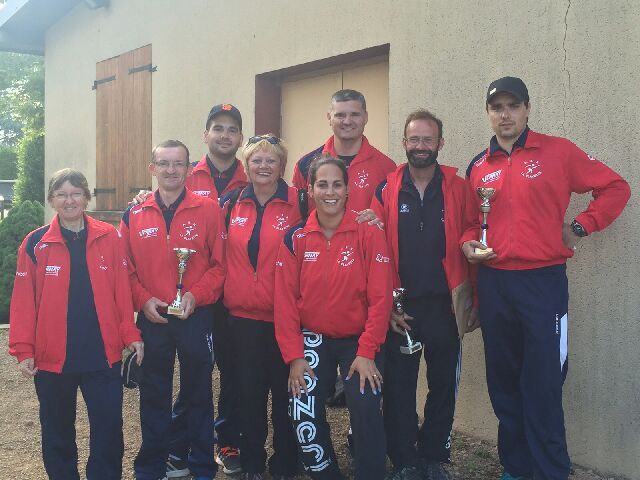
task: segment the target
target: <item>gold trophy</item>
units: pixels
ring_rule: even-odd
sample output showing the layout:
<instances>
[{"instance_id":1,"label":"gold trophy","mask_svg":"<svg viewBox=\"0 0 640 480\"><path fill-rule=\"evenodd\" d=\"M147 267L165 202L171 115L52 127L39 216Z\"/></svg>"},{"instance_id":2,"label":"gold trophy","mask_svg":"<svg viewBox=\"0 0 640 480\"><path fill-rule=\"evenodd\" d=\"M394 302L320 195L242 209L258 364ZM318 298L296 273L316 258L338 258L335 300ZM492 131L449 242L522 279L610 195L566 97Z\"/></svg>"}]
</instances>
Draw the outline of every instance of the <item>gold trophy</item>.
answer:
<instances>
[{"instance_id":1,"label":"gold trophy","mask_svg":"<svg viewBox=\"0 0 640 480\"><path fill-rule=\"evenodd\" d=\"M473 253L481 255L487 255L493 252L493 249L487 246L487 231L488 227L487 220L487 216L490 211L490 205L489 200L495 193L495 188L480 187L476 189L478 195L482 200L480 207L480 209L483 214L483 222L481 225L481 233L480 242L488 248L485 249L475 248Z\"/></svg>"},{"instance_id":2,"label":"gold trophy","mask_svg":"<svg viewBox=\"0 0 640 480\"><path fill-rule=\"evenodd\" d=\"M188 259L197 251L186 248L175 248L173 249L178 259L178 274L177 293L176 297L167 309L167 313L169 314L178 316L183 314L184 310L181 305L182 296L181 291L183 287L182 281L184 272L185 272Z\"/></svg>"},{"instance_id":3,"label":"gold trophy","mask_svg":"<svg viewBox=\"0 0 640 480\"><path fill-rule=\"evenodd\" d=\"M405 298L406 294L406 289L402 288L397 288L393 290L393 308L395 312L402 315L404 313L403 302ZM421 342L414 342L410 336L408 331L404 330L406 337L407 341L407 345L400 346L400 352L404 354L412 354L421 350L423 346Z\"/></svg>"}]
</instances>

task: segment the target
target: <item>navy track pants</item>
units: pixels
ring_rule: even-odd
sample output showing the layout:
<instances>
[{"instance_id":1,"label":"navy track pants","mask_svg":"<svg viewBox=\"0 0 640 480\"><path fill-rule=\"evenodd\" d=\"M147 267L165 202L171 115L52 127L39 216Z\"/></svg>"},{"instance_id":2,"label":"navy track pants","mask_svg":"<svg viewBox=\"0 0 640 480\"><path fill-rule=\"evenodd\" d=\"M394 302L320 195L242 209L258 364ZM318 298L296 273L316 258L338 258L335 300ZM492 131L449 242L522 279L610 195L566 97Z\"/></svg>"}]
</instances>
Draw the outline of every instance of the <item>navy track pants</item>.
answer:
<instances>
[{"instance_id":1,"label":"navy track pants","mask_svg":"<svg viewBox=\"0 0 640 480\"><path fill-rule=\"evenodd\" d=\"M142 444L134 463L136 480L156 480L164 477L169 450L169 433L171 429L173 377L176 352L182 365L180 383L182 397L186 407L189 454L187 458L191 475L204 478L214 478L217 468L214 459L214 413L212 393L213 346L211 322L213 314L212 306L198 307L188 319L182 320L170 315L168 324L157 324L148 321L142 312L138 316L138 323L145 345L145 354L142 366L142 376L140 384L140 412L142 435Z\"/></svg>"},{"instance_id":2,"label":"navy track pants","mask_svg":"<svg viewBox=\"0 0 640 480\"><path fill-rule=\"evenodd\" d=\"M124 448L122 426L122 407L123 395L120 371L121 362L103 370L83 373L66 373L58 374L39 370L35 377L35 386L40 405L40 418L42 433L42 449L45 468L50 480L79 480L75 424L77 391L79 387L87 407L90 429L90 452L86 467L86 479L91 480L119 480L122 475L122 461Z\"/></svg>"},{"instance_id":3,"label":"navy track pants","mask_svg":"<svg viewBox=\"0 0 640 480\"><path fill-rule=\"evenodd\" d=\"M484 342L488 390L494 411L499 421L498 442L499 456L505 471L514 476L533 476L547 480L566 480L569 474L570 464L567 450L562 402L562 388L567 372L567 332L568 286L565 264L535 269L515 271L494 269L484 266L480 267L478 275L478 291L481 325Z\"/></svg>"}]
</instances>

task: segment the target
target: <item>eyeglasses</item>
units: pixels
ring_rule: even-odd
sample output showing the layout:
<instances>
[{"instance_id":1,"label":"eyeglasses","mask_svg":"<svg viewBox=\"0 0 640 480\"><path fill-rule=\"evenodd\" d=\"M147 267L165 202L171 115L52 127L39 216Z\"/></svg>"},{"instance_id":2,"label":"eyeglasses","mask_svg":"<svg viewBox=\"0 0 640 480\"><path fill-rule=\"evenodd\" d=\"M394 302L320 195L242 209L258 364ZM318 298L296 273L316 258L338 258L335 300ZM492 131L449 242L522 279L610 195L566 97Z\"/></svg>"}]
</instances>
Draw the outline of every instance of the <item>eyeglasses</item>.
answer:
<instances>
[{"instance_id":1,"label":"eyeglasses","mask_svg":"<svg viewBox=\"0 0 640 480\"><path fill-rule=\"evenodd\" d=\"M437 144L439 140L438 138L427 137L411 136L413 137L405 138L405 140L408 144L412 146L416 146L420 144L421 142L428 146L431 146Z\"/></svg>"},{"instance_id":2,"label":"eyeglasses","mask_svg":"<svg viewBox=\"0 0 640 480\"><path fill-rule=\"evenodd\" d=\"M277 145L280 144L281 140L277 137L270 135L258 135L260 136L255 136L251 137L248 141L248 145L254 144L264 140L273 145Z\"/></svg>"},{"instance_id":3,"label":"eyeglasses","mask_svg":"<svg viewBox=\"0 0 640 480\"><path fill-rule=\"evenodd\" d=\"M161 161L157 161L153 162L158 168L163 170L167 169L171 167L175 169L182 169L188 167L188 162L179 161L175 162L171 162L163 160L159 160Z\"/></svg>"},{"instance_id":4,"label":"eyeglasses","mask_svg":"<svg viewBox=\"0 0 640 480\"><path fill-rule=\"evenodd\" d=\"M65 201L70 198L74 201L78 201L86 196L84 192L74 192L70 194L67 194L62 192L58 192L53 195L53 199L57 201Z\"/></svg>"}]
</instances>

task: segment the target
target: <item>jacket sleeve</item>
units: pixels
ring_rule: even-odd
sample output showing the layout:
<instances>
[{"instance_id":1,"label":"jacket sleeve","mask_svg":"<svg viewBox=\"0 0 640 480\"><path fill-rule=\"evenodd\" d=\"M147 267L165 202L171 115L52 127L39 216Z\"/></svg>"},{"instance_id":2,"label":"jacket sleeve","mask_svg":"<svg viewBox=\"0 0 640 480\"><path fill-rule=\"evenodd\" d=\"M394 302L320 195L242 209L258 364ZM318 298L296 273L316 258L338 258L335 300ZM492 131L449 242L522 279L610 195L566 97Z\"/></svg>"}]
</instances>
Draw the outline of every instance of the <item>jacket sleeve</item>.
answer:
<instances>
[{"instance_id":1,"label":"jacket sleeve","mask_svg":"<svg viewBox=\"0 0 640 480\"><path fill-rule=\"evenodd\" d=\"M577 215L576 220L581 224L589 234L604 229L620 215L630 198L630 186L622 177L600 161L588 155L575 145L569 142L569 170L568 174L571 190L577 193L585 193L591 190L593 198L586 210Z\"/></svg>"},{"instance_id":2,"label":"jacket sleeve","mask_svg":"<svg viewBox=\"0 0 640 480\"><path fill-rule=\"evenodd\" d=\"M227 236L224 224L222 211L216 202L211 201L207 203L205 216L209 219L209 228L207 231L207 242L209 253L209 267L198 281L193 284L190 291L195 297L197 306L213 304L221 297L223 289L225 276L225 256L226 240Z\"/></svg>"},{"instance_id":3,"label":"jacket sleeve","mask_svg":"<svg viewBox=\"0 0 640 480\"><path fill-rule=\"evenodd\" d=\"M300 294L299 278L300 276L299 265L296 257L283 242L280 246L276 263L275 278L274 321L275 334L284 362L288 364L295 359L304 358L304 341L302 333L298 305Z\"/></svg>"},{"instance_id":4,"label":"jacket sleeve","mask_svg":"<svg viewBox=\"0 0 640 480\"><path fill-rule=\"evenodd\" d=\"M480 212L477 199L477 195L474 191L470 177L466 177L465 182L465 197L463 215L463 232L459 241L460 248L465 242L472 240L476 240L480 238L480 222L479 218Z\"/></svg>"},{"instance_id":5,"label":"jacket sleeve","mask_svg":"<svg viewBox=\"0 0 640 480\"><path fill-rule=\"evenodd\" d=\"M387 180L385 180L379 184L374 193L370 207L374 212L377 218L381 220L385 227L385 232L391 267L392 288L399 288L401 284L393 251L393 247L390 228L397 228L397 225L390 225L390 215L388 211L389 199L389 194L390 188Z\"/></svg>"},{"instance_id":6,"label":"jacket sleeve","mask_svg":"<svg viewBox=\"0 0 640 480\"><path fill-rule=\"evenodd\" d=\"M299 189L307 189L308 185L307 179L303 176L300 170L299 166L299 162L295 163L292 180L292 185Z\"/></svg>"},{"instance_id":7,"label":"jacket sleeve","mask_svg":"<svg viewBox=\"0 0 640 480\"><path fill-rule=\"evenodd\" d=\"M131 244L130 232L129 228L124 221L121 221L119 230L125 247L125 252L127 260L129 280L134 310L140 312L147 301L153 297L150 292L146 290L140 281L137 274L135 260L132 253Z\"/></svg>"},{"instance_id":8,"label":"jacket sleeve","mask_svg":"<svg viewBox=\"0 0 640 480\"><path fill-rule=\"evenodd\" d=\"M129 262L125 242L120 232L114 234L114 247L116 251L114 256L115 286L115 298L120 319L119 328L119 335L124 345L127 346L136 341L141 341L141 336L139 331L135 324L134 313L128 267Z\"/></svg>"},{"instance_id":9,"label":"jacket sleeve","mask_svg":"<svg viewBox=\"0 0 640 480\"><path fill-rule=\"evenodd\" d=\"M368 307L367 318L364 332L360 335L357 355L372 359L374 359L376 353L384 342L386 337L392 305L391 265L384 231L377 226L369 226L365 224L359 228L360 249L363 249L367 284L367 299Z\"/></svg>"},{"instance_id":10,"label":"jacket sleeve","mask_svg":"<svg viewBox=\"0 0 640 480\"><path fill-rule=\"evenodd\" d=\"M10 308L9 353L17 358L18 362L35 357L35 337L37 318L35 293L36 285L36 266L32 260L26 252L27 237L23 241L18 251L17 265Z\"/></svg>"}]
</instances>

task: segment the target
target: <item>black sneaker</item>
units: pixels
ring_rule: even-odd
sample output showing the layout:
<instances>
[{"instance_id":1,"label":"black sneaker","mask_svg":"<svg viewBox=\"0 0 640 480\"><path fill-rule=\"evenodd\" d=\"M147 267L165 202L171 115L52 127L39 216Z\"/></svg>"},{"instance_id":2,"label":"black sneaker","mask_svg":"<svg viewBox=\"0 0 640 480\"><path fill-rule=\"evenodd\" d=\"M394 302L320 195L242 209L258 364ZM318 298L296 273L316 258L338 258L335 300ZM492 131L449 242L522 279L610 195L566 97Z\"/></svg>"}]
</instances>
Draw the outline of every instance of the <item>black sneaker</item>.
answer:
<instances>
[{"instance_id":1,"label":"black sneaker","mask_svg":"<svg viewBox=\"0 0 640 480\"><path fill-rule=\"evenodd\" d=\"M387 476L385 480L424 480L427 478L422 474L421 470L416 467L409 466L401 469L395 470Z\"/></svg>"},{"instance_id":2,"label":"black sneaker","mask_svg":"<svg viewBox=\"0 0 640 480\"><path fill-rule=\"evenodd\" d=\"M188 462L180 459L172 455L170 455L166 463L166 479L175 478L179 478L184 477L190 475L190 471L188 467Z\"/></svg>"},{"instance_id":3,"label":"black sneaker","mask_svg":"<svg viewBox=\"0 0 640 480\"><path fill-rule=\"evenodd\" d=\"M450 476L444 468L442 463L438 462L434 462L432 463L428 463L424 468L424 472L427 480L450 480Z\"/></svg>"},{"instance_id":4,"label":"black sneaker","mask_svg":"<svg viewBox=\"0 0 640 480\"><path fill-rule=\"evenodd\" d=\"M222 447L218 452L215 458L216 463L222 467L224 473L228 474L232 474L236 473L241 472L242 469L239 449L232 447Z\"/></svg>"}]
</instances>

